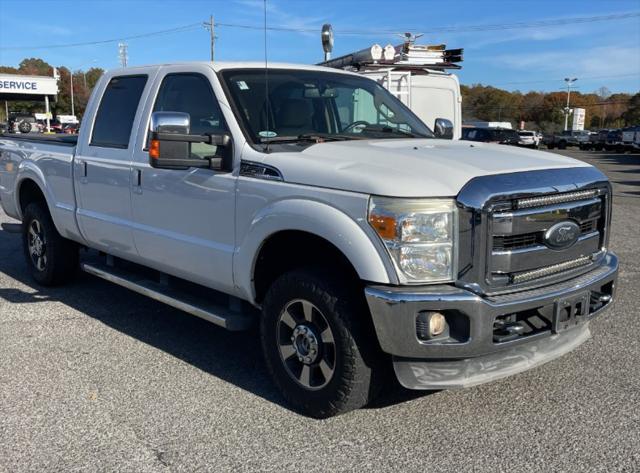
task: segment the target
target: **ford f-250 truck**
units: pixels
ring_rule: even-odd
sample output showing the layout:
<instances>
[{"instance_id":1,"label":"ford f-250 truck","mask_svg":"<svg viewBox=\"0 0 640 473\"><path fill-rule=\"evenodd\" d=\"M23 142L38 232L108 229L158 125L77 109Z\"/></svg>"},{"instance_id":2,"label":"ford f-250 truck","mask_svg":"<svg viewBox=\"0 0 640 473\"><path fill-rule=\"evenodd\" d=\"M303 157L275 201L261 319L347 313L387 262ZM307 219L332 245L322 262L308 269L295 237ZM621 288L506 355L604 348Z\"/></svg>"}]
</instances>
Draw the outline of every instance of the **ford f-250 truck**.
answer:
<instances>
[{"instance_id":1,"label":"ford f-250 truck","mask_svg":"<svg viewBox=\"0 0 640 473\"><path fill-rule=\"evenodd\" d=\"M93 92L78 137L0 137L0 196L5 213L22 221L25 258L36 281L44 285L60 284L72 277L78 268L235 331L259 323L262 350L274 382L294 408L314 417L326 417L360 407L375 397L392 372L406 388L431 390L472 386L523 371L566 354L590 337L589 321L611 303L619 264L609 248L611 187L605 176L591 165L557 155L482 143L441 139L452 134L447 120L437 120L435 133L378 83L352 73L311 66L276 64L269 67L250 63L186 63L114 70L104 75Z\"/></svg>"}]
</instances>

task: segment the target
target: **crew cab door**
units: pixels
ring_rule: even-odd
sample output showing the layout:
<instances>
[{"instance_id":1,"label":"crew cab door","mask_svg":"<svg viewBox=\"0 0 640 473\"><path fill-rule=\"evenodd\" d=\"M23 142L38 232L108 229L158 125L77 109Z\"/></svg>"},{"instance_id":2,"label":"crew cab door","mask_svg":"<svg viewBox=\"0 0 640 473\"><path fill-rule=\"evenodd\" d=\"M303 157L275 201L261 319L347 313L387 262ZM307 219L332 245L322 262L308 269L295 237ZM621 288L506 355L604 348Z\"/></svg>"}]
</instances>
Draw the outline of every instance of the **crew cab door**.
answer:
<instances>
[{"instance_id":1,"label":"crew cab door","mask_svg":"<svg viewBox=\"0 0 640 473\"><path fill-rule=\"evenodd\" d=\"M150 84L147 74L135 74L112 77L106 85L101 84L95 92L97 98L85 118L92 126L84 131L86 135L78 148L74 163L74 180L77 203L77 219L82 234L91 245L106 252L117 256L134 258L136 254L131 227L131 206L130 189L132 149L136 140L133 131L141 116L140 103L144 93Z\"/></svg>"},{"instance_id":2,"label":"crew cab door","mask_svg":"<svg viewBox=\"0 0 640 473\"><path fill-rule=\"evenodd\" d=\"M143 264L173 275L224 291L231 291L233 287L232 272L232 261L234 245L235 177L229 172L192 168L182 170L153 168L149 165L148 144L148 131L150 115L154 111L181 112L190 114L192 134L220 133L228 130L212 86L217 79L212 69L207 66L191 66L188 73L178 66L169 66L160 70L144 110L145 118L137 135L142 138L136 145L132 170L132 209L135 222L134 240ZM216 146L200 143L192 145L192 153L214 154Z\"/></svg>"}]
</instances>

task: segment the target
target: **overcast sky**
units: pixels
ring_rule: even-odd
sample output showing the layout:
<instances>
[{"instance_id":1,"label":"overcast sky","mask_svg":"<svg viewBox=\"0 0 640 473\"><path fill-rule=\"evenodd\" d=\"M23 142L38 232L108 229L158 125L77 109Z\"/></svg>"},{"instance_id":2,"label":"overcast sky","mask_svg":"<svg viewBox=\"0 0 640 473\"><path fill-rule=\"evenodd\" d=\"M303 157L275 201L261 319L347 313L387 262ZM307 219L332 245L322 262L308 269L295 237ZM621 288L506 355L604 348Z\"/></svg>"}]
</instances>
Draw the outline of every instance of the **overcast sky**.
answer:
<instances>
[{"instance_id":1,"label":"overcast sky","mask_svg":"<svg viewBox=\"0 0 640 473\"><path fill-rule=\"evenodd\" d=\"M568 22L557 24L567 19L600 17L608 15L640 12L640 0L565 0L511 1L507 0L369 1L316 1L268 0L267 19L269 26L289 28L297 31L268 31L268 53L270 61L313 63L323 59L319 32L323 23L331 23L335 31L334 56L365 48L376 42L382 44L402 42L393 32L425 33L420 43L445 43L450 47L465 49L465 61L459 74L462 84L484 83L512 90L558 90L567 76L578 77L577 89L588 93L604 85L612 91L637 92L640 88L640 16L610 21ZM127 40L130 65L191 60L207 60L209 56L209 33L198 24L213 14L216 22L259 27L263 24L263 0L194 1L132 0L125 1L65 0L52 1L30 0L26 2L0 0L0 64L15 66L25 57L40 57L52 64L85 69L94 65L108 69L118 67L118 42L84 46L53 48L58 45L114 39L186 26L182 31ZM262 30L219 25L217 29L216 60L264 60L264 44ZM555 25L528 27L533 22L550 21ZM485 25L499 25L499 29L483 31Z\"/></svg>"}]
</instances>

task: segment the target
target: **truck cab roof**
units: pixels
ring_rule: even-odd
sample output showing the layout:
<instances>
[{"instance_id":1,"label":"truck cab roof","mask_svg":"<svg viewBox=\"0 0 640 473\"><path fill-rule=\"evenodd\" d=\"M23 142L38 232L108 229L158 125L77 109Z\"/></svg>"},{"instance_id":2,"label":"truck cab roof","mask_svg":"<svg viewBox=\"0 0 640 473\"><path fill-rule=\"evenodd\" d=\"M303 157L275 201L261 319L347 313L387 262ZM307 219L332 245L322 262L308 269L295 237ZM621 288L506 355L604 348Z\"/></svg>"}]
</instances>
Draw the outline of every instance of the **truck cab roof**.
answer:
<instances>
[{"instance_id":1,"label":"truck cab roof","mask_svg":"<svg viewBox=\"0 0 640 473\"><path fill-rule=\"evenodd\" d=\"M180 62L164 63L113 69L109 70L106 74L111 75L117 75L125 72L129 74L146 70L153 70L170 66L184 66L186 70L191 66L208 66L217 72L230 69L264 69L265 65L264 61L223 61L219 62L203 61L186 61ZM268 62L268 69L282 69L319 71L348 74L349 75L359 75L351 72L327 67L305 64L278 62Z\"/></svg>"}]
</instances>

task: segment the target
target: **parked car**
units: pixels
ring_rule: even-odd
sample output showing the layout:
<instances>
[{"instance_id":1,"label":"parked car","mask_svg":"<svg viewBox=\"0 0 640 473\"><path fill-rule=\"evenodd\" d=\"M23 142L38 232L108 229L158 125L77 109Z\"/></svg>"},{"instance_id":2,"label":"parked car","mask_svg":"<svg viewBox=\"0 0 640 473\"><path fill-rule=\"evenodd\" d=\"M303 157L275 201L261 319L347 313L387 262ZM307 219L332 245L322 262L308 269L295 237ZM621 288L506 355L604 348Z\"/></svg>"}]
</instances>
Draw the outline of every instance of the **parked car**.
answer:
<instances>
[{"instance_id":1,"label":"parked car","mask_svg":"<svg viewBox=\"0 0 640 473\"><path fill-rule=\"evenodd\" d=\"M613 129L608 132L605 144L605 150L610 151L615 151L622 152L623 148L622 143L622 129Z\"/></svg>"},{"instance_id":2,"label":"parked car","mask_svg":"<svg viewBox=\"0 0 640 473\"><path fill-rule=\"evenodd\" d=\"M37 131L37 126L35 118L34 116L23 114L10 114L9 121L9 131L15 133L29 133L33 131Z\"/></svg>"},{"instance_id":3,"label":"parked car","mask_svg":"<svg viewBox=\"0 0 640 473\"><path fill-rule=\"evenodd\" d=\"M564 130L561 134L553 135L548 135L544 144L550 149L558 148L559 149L565 149L569 147L575 146L583 148L589 141L590 132L587 130Z\"/></svg>"},{"instance_id":4,"label":"parked car","mask_svg":"<svg viewBox=\"0 0 640 473\"><path fill-rule=\"evenodd\" d=\"M592 150L600 151L604 149L609 131L611 131L607 129L602 129L597 132L590 135L589 138L589 149L594 149Z\"/></svg>"},{"instance_id":5,"label":"parked car","mask_svg":"<svg viewBox=\"0 0 640 473\"><path fill-rule=\"evenodd\" d=\"M63 284L75 274L78 263L85 272L153 298L233 331L259 324L259 337L247 338L246 350L261 350L275 384L294 409L311 416L326 417L358 408L375 398L392 374L407 388L432 390L474 386L527 370L565 354L590 338L589 322L612 303L618 268L617 257L609 248L612 189L606 176L590 164L549 153L443 138L452 133L444 126L434 132L379 83L356 74L308 65L270 64L267 79L263 63L202 62L128 68L106 72L93 90L79 135L0 136L0 159L5 165L0 176L0 203L8 215L22 221L25 260L32 278L41 285Z\"/></svg>"},{"instance_id":6,"label":"parked car","mask_svg":"<svg viewBox=\"0 0 640 473\"><path fill-rule=\"evenodd\" d=\"M55 118L51 120L50 121L50 128L51 132L58 133L62 133L63 131L64 126L60 121L59 119Z\"/></svg>"},{"instance_id":7,"label":"parked car","mask_svg":"<svg viewBox=\"0 0 640 473\"><path fill-rule=\"evenodd\" d=\"M511 129L497 128L466 127L462 129L462 140L476 141L490 143L494 143L512 145L519 145L520 137L516 131Z\"/></svg>"},{"instance_id":8,"label":"parked car","mask_svg":"<svg viewBox=\"0 0 640 473\"><path fill-rule=\"evenodd\" d=\"M538 149L540 144L541 136L538 132L534 131L521 130L517 132L519 138L518 145Z\"/></svg>"},{"instance_id":9,"label":"parked car","mask_svg":"<svg viewBox=\"0 0 640 473\"><path fill-rule=\"evenodd\" d=\"M62 127L62 132L66 134L77 134L79 129L79 124L77 123L67 123L69 124L64 124Z\"/></svg>"},{"instance_id":10,"label":"parked car","mask_svg":"<svg viewBox=\"0 0 640 473\"><path fill-rule=\"evenodd\" d=\"M635 138L637 133L640 132L640 126L630 126L622 129L621 138L621 144L622 150L627 151L632 151L634 148L633 143L634 145Z\"/></svg>"},{"instance_id":11,"label":"parked car","mask_svg":"<svg viewBox=\"0 0 640 473\"><path fill-rule=\"evenodd\" d=\"M632 144L632 151L636 151L640 150L640 129L637 129L634 136L634 140Z\"/></svg>"}]
</instances>

